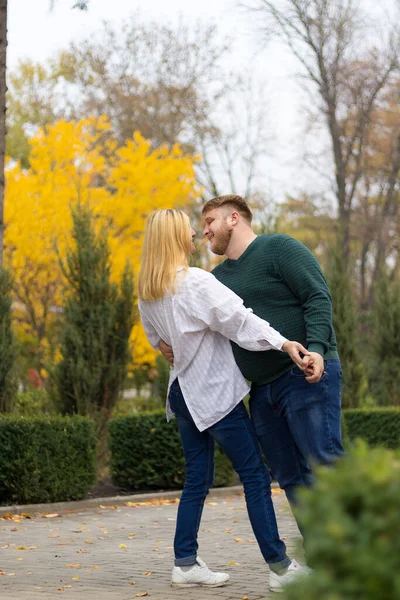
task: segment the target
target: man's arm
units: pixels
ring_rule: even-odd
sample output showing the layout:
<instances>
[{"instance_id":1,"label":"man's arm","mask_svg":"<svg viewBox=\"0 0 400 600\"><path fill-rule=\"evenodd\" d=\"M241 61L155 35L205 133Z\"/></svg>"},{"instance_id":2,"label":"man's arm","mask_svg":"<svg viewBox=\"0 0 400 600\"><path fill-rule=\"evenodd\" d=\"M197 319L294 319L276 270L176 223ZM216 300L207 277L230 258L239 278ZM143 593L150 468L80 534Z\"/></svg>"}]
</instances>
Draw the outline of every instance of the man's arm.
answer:
<instances>
[{"instance_id":1,"label":"man's arm","mask_svg":"<svg viewBox=\"0 0 400 600\"><path fill-rule=\"evenodd\" d=\"M333 333L332 318L332 301L325 278L318 262L312 253L302 244L289 237L282 245L278 261L280 273L286 284L295 296L299 299L304 312L304 317L306 329L307 347L310 355L304 362L313 360L313 373L306 379L311 383L318 381L322 377L324 369L323 355L328 351Z\"/></svg>"},{"instance_id":2,"label":"man's arm","mask_svg":"<svg viewBox=\"0 0 400 600\"><path fill-rule=\"evenodd\" d=\"M165 342L164 340L160 340L159 345L159 349L163 355L164 357L170 364L172 367L174 364L174 356L172 347Z\"/></svg>"}]
</instances>

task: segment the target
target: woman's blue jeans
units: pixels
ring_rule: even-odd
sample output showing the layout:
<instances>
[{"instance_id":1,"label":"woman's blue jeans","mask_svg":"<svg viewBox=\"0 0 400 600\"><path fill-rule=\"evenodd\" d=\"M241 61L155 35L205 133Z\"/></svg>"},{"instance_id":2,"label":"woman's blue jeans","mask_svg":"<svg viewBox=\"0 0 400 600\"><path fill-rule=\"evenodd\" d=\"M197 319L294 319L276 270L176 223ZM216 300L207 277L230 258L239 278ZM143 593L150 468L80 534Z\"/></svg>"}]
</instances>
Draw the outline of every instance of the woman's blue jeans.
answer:
<instances>
[{"instance_id":1,"label":"woman's blue jeans","mask_svg":"<svg viewBox=\"0 0 400 600\"><path fill-rule=\"evenodd\" d=\"M262 458L256 435L243 402L239 403L229 414L207 430L199 432L188 410L177 379L171 385L169 397L170 405L176 417L184 453L186 469L186 479L179 505L174 543L176 566L188 566L196 562L198 545L197 538L204 502L214 478L214 441L216 441L229 458L243 485L249 518L263 557L273 570L279 572L290 564L290 560L287 556L285 544L279 537L275 513L271 497L270 476Z\"/></svg>"}]
</instances>

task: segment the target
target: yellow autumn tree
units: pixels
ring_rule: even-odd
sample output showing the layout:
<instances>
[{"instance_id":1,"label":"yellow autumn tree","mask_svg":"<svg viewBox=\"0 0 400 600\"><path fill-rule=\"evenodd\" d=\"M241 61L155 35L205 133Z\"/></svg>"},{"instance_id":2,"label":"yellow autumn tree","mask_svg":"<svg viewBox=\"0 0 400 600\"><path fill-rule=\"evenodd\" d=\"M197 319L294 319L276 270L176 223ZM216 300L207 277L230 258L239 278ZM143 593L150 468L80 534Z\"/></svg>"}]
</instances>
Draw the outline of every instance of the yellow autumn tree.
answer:
<instances>
[{"instance_id":1,"label":"yellow autumn tree","mask_svg":"<svg viewBox=\"0 0 400 600\"><path fill-rule=\"evenodd\" d=\"M6 228L5 241L7 262L15 277L16 312L20 334L35 345L42 361L51 342L51 329L61 303L62 285L56 249L62 258L65 254L65 249L71 242L71 207L79 202L88 204L98 218L99 225L106 221L112 255L113 278L119 279L128 258L136 272L139 267L141 242L147 215L157 208L188 206L199 194L194 173L194 157L183 155L178 145L154 149L138 132L120 149L112 138L108 118L93 118L75 122L59 122L39 131L31 141L30 168L24 171L19 164L8 163L5 211ZM136 325L132 334L132 348L135 365L153 364L155 355L147 343L141 327Z\"/></svg>"}]
</instances>

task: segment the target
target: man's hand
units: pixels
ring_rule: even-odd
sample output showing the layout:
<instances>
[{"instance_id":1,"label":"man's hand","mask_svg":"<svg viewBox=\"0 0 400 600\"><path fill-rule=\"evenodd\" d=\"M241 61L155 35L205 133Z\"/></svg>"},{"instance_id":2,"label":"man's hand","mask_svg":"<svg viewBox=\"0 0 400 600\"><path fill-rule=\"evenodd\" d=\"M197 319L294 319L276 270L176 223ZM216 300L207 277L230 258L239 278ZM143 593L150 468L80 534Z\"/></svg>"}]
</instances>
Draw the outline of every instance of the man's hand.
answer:
<instances>
[{"instance_id":1,"label":"man's hand","mask_svg":"<svg viewBox=\"0 0 400 600\"><path fill-rule=\"evenodd\" d=\"M293 361L300 369L305 370L306 366L309 364L307 360L305 363L305 358L310 356L310 354L299 342L293 341L287 341L282 345L282 350L288 353L290 357ZM300 357L300 353L304 354L304 358Z\"/></svg>"},{"instance_id":2,"label":"man's hand","mask_svg":"<svg viewBox=\"0 0 400 600\"><path fill-rule=\"evenodd\" d=\"M305 355L303 362L305 365L304 369L306 374L306 380L310 383L314 383L319 382L322 377L324 373L324 360L323 356L316 352L309 352L307 357Z\"/></svg>"},{"instance_id":3,"label":"man's hand","mask_svg":"<svg viewBox=\"0 0 400 600\"><path fill-rule=\"evenodd\" d=\"M161 352L166 359L170 364L172 367L174 364L174 356L173 352L172 347L167 344L162 340L160 340L159 344L159 348Z\"/></svg>"}]
</instances>

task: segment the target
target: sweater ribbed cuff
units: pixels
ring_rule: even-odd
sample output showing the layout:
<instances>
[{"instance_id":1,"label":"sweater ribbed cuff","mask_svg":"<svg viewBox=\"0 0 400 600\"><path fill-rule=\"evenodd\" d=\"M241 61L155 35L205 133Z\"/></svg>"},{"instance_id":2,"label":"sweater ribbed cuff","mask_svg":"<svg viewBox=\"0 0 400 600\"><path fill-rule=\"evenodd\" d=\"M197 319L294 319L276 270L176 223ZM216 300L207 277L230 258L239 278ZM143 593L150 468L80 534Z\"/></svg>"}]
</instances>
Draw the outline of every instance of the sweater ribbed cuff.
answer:
<instances>
[{"instance_id":1,"label":"sweater ribbed cuff","mask_svg":"<svg viewBox=\"0 0 400 600\"><path fill-rule=\"evenodd\" d=\"M307 349L308 349L309 352L314 352L318 353L322 356L324 356L325 352L325 348L323 344L318 343L314 342L314 343L309 344Z\"/></svg>"}]
</instances>

